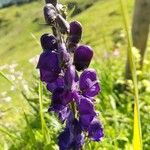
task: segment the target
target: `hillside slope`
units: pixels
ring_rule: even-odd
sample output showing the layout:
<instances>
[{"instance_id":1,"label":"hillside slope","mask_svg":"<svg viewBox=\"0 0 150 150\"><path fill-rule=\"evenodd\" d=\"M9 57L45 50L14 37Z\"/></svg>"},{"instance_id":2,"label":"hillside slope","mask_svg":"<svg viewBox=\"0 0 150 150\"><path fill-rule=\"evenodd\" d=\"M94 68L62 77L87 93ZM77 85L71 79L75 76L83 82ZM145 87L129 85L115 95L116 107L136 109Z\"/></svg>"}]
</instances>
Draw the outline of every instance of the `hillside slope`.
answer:
<instances>
[{"instance_id":1,"label":"hillside slope","mask_svg":"<svg viewBox=\"0 0 150 150\"><path fill-rule=\"evenodd\" d=\"M33 57L41 52L41 48L38 44L41 35L46 32L51 32L50 28L44 25L43 13L42 12L43 7L43 3L39 1L34 2L18 6L14 6L3 9L0 9L0 62L1 69L4 64L11 64L18 63L17 69L24 73L23 77L29 81L33 80L32 74L35 70L36 66L29 63L29 59ZM74 18L69 18L69 20L78 20L83 24L84 30L82 43L86 43L93 47L95 52L94 59L92 63L93 66L97 67L97 71L99 71L99 66L103 66L101 62L103 62L103 58L105 55L106 51L113 51L114 47L115 34L113 33L117 33L117 37L121 36L123 28L122 17L120 11L120 6L118 0L101 0L95 3L92 7L82 12ZM15 114L17 110L11 108L18 107L23 107L26 105L21 96L18 96L18 92L11 91L7 93L12 97L12 101L8 104L3 102L1 108L8 108L7 116L3 117L4 121L8 119L13 120L12 117L13 113ZM0 83L1 87L0 92L5 93L10 89L10 84L0 78ZM78 2L83 8L90 1L82 1L82 0ZM132 7L132 2L128 0L128 4L130 11ZM125 57L121 60L124 64L126 58ZM20 114L16 115L16 119ZM18 111L22 113L22 110ZM125 51L120 52L124 53ZM64 2L68 2L68 0ZM119 64L122 65L122 63Z\"/></svg>"}]
</instances>

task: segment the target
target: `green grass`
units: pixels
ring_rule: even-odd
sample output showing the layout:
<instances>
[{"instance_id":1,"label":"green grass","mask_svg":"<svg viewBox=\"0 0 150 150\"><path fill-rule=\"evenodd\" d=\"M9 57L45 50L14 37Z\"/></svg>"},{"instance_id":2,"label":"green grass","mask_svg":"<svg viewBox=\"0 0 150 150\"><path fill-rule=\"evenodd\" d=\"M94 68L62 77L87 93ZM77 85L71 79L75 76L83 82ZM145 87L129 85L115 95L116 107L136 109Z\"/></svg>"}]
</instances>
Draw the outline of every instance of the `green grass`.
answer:
<instances>
[{"instance_id":1,"label":"green grass","mask_svg":"<svg viewBox=\"0 0 150 150\"><path fill-rule=\"evenodd\" d=\"M99 113L100 111L100 118L104 124L105 136L103 143L97 143L87 144L86 149L102 149L106 150L117 149L117 150L122 149L128 150L132 149L133 115L133 98L132 83L130 88L126 91L122 90L122 82L124 82L124 71L126 59L127 45L127 38L125 35L125 31L119 0L100 0L92 5L90 8L83 11L79 14L72 18L67 18L70 20L79 20L83 25L84 29L83 38L81 42L90 45L94 50L94 59L90 67L94 67L98 72L102 88L102 92L98 97L96 106ZM44 25L44 21L42 12L43 2L39 1L18 6L14 6L0 10L0 65L16 63L18 64L17 70L24 72L24 77L29 83L29 88L33 87L35 80L32 74L35 73L35 66L29 63L29 59L41 52L41 49L36 40L31 36L34 35L39 42L39 40L41 35L46 32L51 32L50 28ZM0 102L0 109L7 112L5 114L1 119L3 126L9 122L13 127L16 126L20 128L20 123L24 128L28 122L28 118L26 118L26 123L21 123L20 118L22 121L24 114L29 114L34 112L21 94L19 88L15 91L10 91L11 85L2 77L0 77L0 86L1 84L0 92L8 91L8 95L12 96L12 101L8 103L4 102ZM150 101L149 103L150 91L148 93L150 77L149 62L148 60L144 67L142 74L138 76L139 80L138 86L139 88L139 97L140 101L139 105L141 109L141 120L143 135L143 143L145 150L148 150L150 139L148 135L149 131L149 121ZM131 18L133 10L133 1L127 0L129 17ZM79 6L83 9L91 1L79 0ZM36 138L42 135L41 131L36 134ZM119 53L117 57L114 53L116 48ZM71 0L63 0L64 4ZM9 73L6 68L3 73ZM38 95L28 95L34 98ZM29 140L30 135L28 135L25 140ZM147 53L146 57L147 61L149 57ZM31 131L29 127L26 131ZM40 112L42 115L42 111L40 108ZM131 25L131 20L128 21ZM20 143L21 146L24 142ZM25 138L24 134L22 138Z\"/></svg>"}]
</instances>

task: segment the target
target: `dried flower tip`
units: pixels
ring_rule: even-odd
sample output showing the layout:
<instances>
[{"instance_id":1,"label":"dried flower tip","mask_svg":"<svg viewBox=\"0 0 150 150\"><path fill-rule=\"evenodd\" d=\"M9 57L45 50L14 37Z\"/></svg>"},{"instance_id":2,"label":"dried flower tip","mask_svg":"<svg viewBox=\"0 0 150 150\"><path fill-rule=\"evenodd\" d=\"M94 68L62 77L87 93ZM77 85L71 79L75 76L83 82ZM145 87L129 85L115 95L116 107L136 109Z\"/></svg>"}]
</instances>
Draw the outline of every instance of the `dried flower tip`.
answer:
<instances>
[{"instance_id":1,"label":"dried flower tip","mask_svg":"<svg viewBox=\"0 0 150 150\"><path fill-rule=\"evenodd\" d=\"M51 4L46 4L46 5L43 10L44 11L44 15L46 23L50 25L52 25L54 22L56 18L57 14L55 7Z\"/></svg>"},{"instance_id":2,"label":"dried flower tip","mask_svg":"<svg viewBox=\"0 0 150 150\"><path fill-rule=\"evenodd\" d=\"M66 19L67 15L67 10L66 12L67 8L66 6L61 4L58 4L57 3L56 8L58 11L62 16L62 17Z\"/></svg>"}]
</instances>

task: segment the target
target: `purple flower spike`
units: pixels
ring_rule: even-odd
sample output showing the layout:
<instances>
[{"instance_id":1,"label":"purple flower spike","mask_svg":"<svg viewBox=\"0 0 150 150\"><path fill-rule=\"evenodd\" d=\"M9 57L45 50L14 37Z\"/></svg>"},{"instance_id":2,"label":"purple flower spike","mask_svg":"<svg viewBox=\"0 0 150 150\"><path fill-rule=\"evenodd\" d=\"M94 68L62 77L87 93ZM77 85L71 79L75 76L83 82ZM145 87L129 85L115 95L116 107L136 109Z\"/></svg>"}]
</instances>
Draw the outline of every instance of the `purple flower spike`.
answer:
<instances>
[{"instance_id":1,"label":"purple flower spike","mask_svg":"<svg viewBox=\"0 0 150 150\"><path fill-rule=\"evenodd\" d=\"M43 52L40 56L37 66L40 72L40 79L46 83L47 90L51 92L51 102L48 111L56 114L61 123L65 125L64 131L59 134L58 139L58 145L60 150L82 150L84 143L84 137L88 135L93 141L100 141L104 135L102 126L96 117L98 117L94 107L94 97L101 91L100 86L97 78L96 71L92 69L86 69L88 68L93 57L93 52L92 48L86 45L80 45L80 41L82 36L83 31L82 26L79 21L75 21L68 23L66 16L66 10L63 5L58 3L58 0L45 0L46 4L44 8L44 15L47 25L51 26L52 31L53 35L46 33L42 35L40 40ZM79 79L78 73L81 75ZM83 71L80 73L77 71Z\"/></svg>"},{"instance_id":2,"label":"purple flower spike","mask_svg":"<svg viewBox=\"0 0 150 150\"><path fill-rule=\"evenodd\" d=\"M79 71L83 70L88 67L90 63L93 56L93 49L92 51L91 47L84 45L82 45L78 47L77 48L74 53L74 64L77 70Z\"/></svg>"},{"instance_id":3,"label":"purple flower spike","mask_svg":"<svg viewBox=\"0 0 150 150\"><path fill-rule=\"evenodd\" d=\"M89 137L94 141L101 141L104 136L103 129L101 124L98 119L94 118L90 125L88 130L89 134Z\"/></svg>"},{"instance_id":4,"label":"purple flower spike","mask_svg":"<svg viewBox=\"0 0 150 150\"><path fill-rule=\"evenodd\" d=\"M42 48L44 49L42 50L50 50L48 51L56 50L58 47L57 41L55 37L53 35L47 34L43 34L40 39Z\"/></svg>"},{"instance_id":5,"label":"purple flower spike","mask_svg":"<svg viewBox=\"0 0 150 150\"><path fill-rule=\"evenodd\" d=\"M79 82L80 90L81 90L83 95L87 97L93 97L97 95L100 91L100 87L97 79L96 71L93 69L85 69L87 70L83 70L85 71L81 74Z\"/></svg>"},{"instance_id":6,"label":"purple flower spike","mask_svg":"<svg viewBox=\"0 0 150 150\"><path fill-rule=\"evenodd\" d=\"M58 56L57 53L52 51L53 52L49 51L44 51L40 56L39 61L37 67L38 68L40 69L40 76L42 81L48 82L52 82L58 78L59 74L61 71L59 64Z\"/></svg>"}]
</instances>

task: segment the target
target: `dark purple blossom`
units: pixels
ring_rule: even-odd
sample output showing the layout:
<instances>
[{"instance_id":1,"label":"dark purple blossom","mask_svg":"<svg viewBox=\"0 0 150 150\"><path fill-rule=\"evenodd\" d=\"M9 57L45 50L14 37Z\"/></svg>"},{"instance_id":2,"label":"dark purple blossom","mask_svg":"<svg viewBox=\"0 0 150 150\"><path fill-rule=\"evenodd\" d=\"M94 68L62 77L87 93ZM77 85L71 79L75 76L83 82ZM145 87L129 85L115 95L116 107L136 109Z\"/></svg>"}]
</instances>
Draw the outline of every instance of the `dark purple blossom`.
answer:
<instances>
[{"instance_id":1,"label":"dark purple blossom","mask_svg":"<svg viewBox=\"0 0 150 150\"><path fill-rule=\"evenodd\" d=\"M45 33L47 34L43 34L40 39L42 48L44 49L42 50L50 50L48 51L56 50L58 47L57 39L52 35L50 34Z\"/></svg>"},{"instance_id":2,"label":"dark purple blossom","mask_svg":"<svg viewBox=\"0 0 150 150\"><path fill-rule=\"evenodd\" d=\"M89 133L89 137L94 141L98 141L102 140L102 139L104 136L103 129L101 124L98 119L94 118L90 124L88 131Z\"/></svg>"},{"instance_id":3,"label":"dark purple blossom","mask_svg":"<svg viewBox=\"0 0 150 150\"><path fill-rule=\"evenodd\" d=\"M78 121L79 120L74 119L71 123L70 121L70 125L66 127L62 133L60 134L58 138L59 140L58 145L59 143L60 150L72 150L70 149L76 150L80 150L84 143L84 135L82 134L82 130Z\"/></svg>"},{"instance_id":4,"label":"dark purple blossom","mask_svg":"<svg viewBox=\"0 0 150 150\"><path fill-rule=\"evenodd\" d=\"M40 75L41 81L49 82L53 82L54 81L58 78L59 74L61 71L61 69L59 65L58 54L56 52L52 51L44 51L40 56L39 61L37 67L38 68L40 69Z\"/></svg>"},{"instance_id":5,"label":"dark purple blossom","mask_svg":"<svg viewBox=\"0 0 150 150\"><path fill-rule=\"evenodd\" d=\"M77 102L79 114L80 115L79 119L82 127L86 130L87 130L91 122L94 118L96 115L96 114L93 103L91 100L85 97L81 96L78 102Z\"/></svg>"},{"instance_id":6,"label":"dark purple blossom","mask_svg":"<svg viewBox=\"0 0 150 150\"><path fill-rule=\"evenodd\" d=\"M93 56L93 51L91 47L85 45L81 45L78 47L77 48L74 53L74 64L77 70L79 71L83 70L88 67L90 63Z\"/></svg>"},{"instance_id":7,"label":"dark purple blossom","mask_svg":"<svg viewBox=\"0 0 150 150\"><path fill-rule=\"evenodd\" d=\"M58 88L64 88L64 78L61 76L57 78L57 80L51 83L47 83L47 89L52 93Z\"/></svg>"},{"instance_id":8,"label":"dark purple blossom","mask_svg":"<svg viewBox=\"0 0 150 150\"><path fill-rule=\"evenodd\" d=\"M82 26L78 21L74 21L70 23L70 27L69 38L69 42L74 43L79 43L80 39L81 41L82 31Z\"/></svg>"},{"instance_id":9,"label":"dark purple blossom","mask_svg":"<svg viewBox=\"0 0 150 150\"><path fill-rule=\"evenodd\" d=\"M84 70L80 77L79 83L80 89L81 90L83 95L87 97L93 97L97 95L100 91L100 86L97 78L96 71L93 69L87 69L85 70Z\"/></svg>"},{"instance_id":10,"label":"dark purple blossom","mask_svg":"<svg viewBox=\"0 0 150 150\"><path fill-rule=\"evenodd\" d=\"M63 122L67 119L70 113L70 109L66 106L59 104L54 104L54 103L49 107L48 112L54 111L52 112L55 112L57 114L59 119Z\"/></svg>"}]
</instances>

